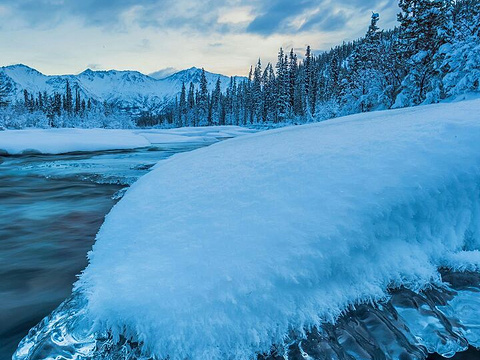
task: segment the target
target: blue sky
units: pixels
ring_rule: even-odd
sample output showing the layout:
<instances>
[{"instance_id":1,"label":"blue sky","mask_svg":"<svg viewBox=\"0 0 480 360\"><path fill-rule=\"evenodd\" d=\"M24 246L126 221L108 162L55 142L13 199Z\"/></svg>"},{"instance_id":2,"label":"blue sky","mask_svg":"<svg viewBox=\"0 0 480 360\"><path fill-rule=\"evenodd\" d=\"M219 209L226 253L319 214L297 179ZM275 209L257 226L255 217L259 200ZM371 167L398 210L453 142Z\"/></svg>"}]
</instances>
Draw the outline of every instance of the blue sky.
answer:
<instances>
[{"instance_id":1,"label":"blue sky","mask_svg":"<svg viewBox=\"0 0 480 360\"><path fill-rule=\"evenodd\" d=\"M47 74L78 73L88 67L95 69L134 69L146 73L168 68L180 69L196 66L228 75L245 75L250 65L260 57L264 63L274 61L279 47L294 48L302 55L308 43L313 49L324 50L345 40L351 40L360 36L366 31L372 11L379 12L381 17L381 27L388 28L394 26L397 9L396 0L267 0L207 0L203 1L173 0L0 0L0 66L23 62Z\"/></svg>"}]
</instances>

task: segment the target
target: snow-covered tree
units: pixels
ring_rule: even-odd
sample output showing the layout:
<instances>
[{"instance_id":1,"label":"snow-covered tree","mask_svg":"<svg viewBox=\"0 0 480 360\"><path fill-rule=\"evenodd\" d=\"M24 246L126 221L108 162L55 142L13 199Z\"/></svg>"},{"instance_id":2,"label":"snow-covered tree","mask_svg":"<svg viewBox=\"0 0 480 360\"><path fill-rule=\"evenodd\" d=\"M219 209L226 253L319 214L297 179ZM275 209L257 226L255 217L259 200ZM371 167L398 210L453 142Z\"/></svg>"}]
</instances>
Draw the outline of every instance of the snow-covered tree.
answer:
<instances>
[{"instance_id":1,"label":"snow-covered tree","mask_svg":"<svg viewBox=\"0 0 480 360\"><path fill-rule=\"evenodd\" d=\"M287 115L289 108L289 98L288 87L289 83L288 68L288 59L281 47L278 54L278 60L276 66L276 91L277 89L276 98L277 105L276 114L276 121L280 122L284 121Z\"/></svg>"},{"instance_id":2,"label":"snow-covered tree","mask_svg":"<svg viewBox=\"0 0 480 360\"><path fill-rule=\"evenodd\" d=\"M370 111L375 108L379 107L382 81L382 72L379 65L380 61L380 54L381 46L379 29L377 25L379 18L379 13L373 13L371 19L371 23L364 39L353 52L348 61L348 73L342 84L342 100L345 114Z\"/></svg>"},{"instance_id":3,"label":"snow-covered tree","mask_svg":"<svg viewBox=\"0 0 480 360\"><path fill-rule=\"evenodd\" d=\"M197 100L198 110L198 125L208 125L209 121L209 102L208 85L204 69L202 68L200 80L200 86L196 100Z\"/></svg>"},{"instance_id":4,"label":"snow-covered tree","mask_svg":"<svg viewBox=\"0 0 480 360\"><path fill-rule=\"evenodd\" d=\"M262 117L263 106L262 89L262 71L261 60L259 59L255 67L253 75L252 88L252 102L254 117L254 121L257 122L261 121Z\"/></svg>"},{"instance_id":5,"label":"snow-covered tree","mask_svg":"<svg viewBox=\"0 0 480 360\"><path fill-rule=\"evenodd\" d=\"M451 22L451 2L447 0L400 0L399 4L401 11L397 16L400 23L400 30L397 50L399 58L406 71L406 75L402 83L401 91L397 97L395 107L400 107L418 105L426 100L429 93L428 102L438 101L442 95L439 69L436 63L436 56L441 46L448 42L449 31L446 30Z\"/></svg>"},{"instance_id":6,"label":"snow-covered tree","mask_svg":"<svg viewBox=\"0 0 480 360\"><path fill-rule=\"evenodd\" d=\"M440 52L443 60L441 65L443 72L442 82L447 96L459 96L466 93L480 92L480 2L476 0L465 0L463 1L458 1L453 13L454 20L452 40L440 48Z\"/></svg>"}]
</instances>

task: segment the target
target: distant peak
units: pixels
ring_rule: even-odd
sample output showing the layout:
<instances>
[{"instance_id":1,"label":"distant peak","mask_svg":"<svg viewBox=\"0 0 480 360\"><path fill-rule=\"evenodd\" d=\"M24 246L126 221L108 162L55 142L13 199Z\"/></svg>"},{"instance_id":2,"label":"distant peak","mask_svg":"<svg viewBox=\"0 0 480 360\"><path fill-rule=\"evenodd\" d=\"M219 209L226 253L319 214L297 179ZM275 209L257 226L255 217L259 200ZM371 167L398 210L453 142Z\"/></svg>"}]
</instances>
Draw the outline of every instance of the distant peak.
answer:
<instances>
[{"instance_id":1,"label":"distant peak","mask_svg":"<svg viewBox=\"0 0 480 360\"><path fill-rule=\"evenodd\" d=\"M3 68L10 69L23 69L27 70L39 72L37 70L26 65L22 64L15 64L13 65L6 66Z\"/></svg>"},{"instance_id":2,"label":"distant peak","mask_svg":"<svg viewBox=\"0 0 480 360\"><path fill-rule=\"evenodd\" d=\"M86 69L78 75L94 75L95 73L95 71L89 68Z\"/></svg>"},{"instance_id":3,"label":"distant peak","mask_svg":"<svg viewBox=\"0 0 480 360\"><path fill-rule=\"evenodd\" d=\"M45 75L35 69L23 64L13 64L15 65L11 65L2 67L2 69L7 70L19 72L30 73L28 74L43 75L41 76Z\"/></svg>"}]
</instances>

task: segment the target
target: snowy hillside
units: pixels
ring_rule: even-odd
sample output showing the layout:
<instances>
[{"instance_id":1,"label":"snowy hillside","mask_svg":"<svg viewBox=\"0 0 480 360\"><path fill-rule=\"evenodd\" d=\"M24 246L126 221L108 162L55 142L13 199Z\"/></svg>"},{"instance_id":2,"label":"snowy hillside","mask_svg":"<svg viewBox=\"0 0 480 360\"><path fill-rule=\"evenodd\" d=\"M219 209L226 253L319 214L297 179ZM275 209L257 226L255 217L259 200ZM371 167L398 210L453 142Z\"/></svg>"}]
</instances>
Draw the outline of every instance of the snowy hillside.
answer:
<instances>
[{"instance_id":1,"label":"snowy hillside","mask_svg":"<svg viewBox=\"0 0 480 360\"><path fill-rule=\"evenodd\" d=\"M36 70L23 65L0 67L0 75L2 83L6 84L7 99L14 103L16 99L23 102L24 96L22 92L26 89L31 95L46 92L49 96L55 92L64 94L67 78L73 90L78 88L83 98L90 98L102 102L106 101L126 110L136 112L144 110L157 111L163 108L168 102L173 100L181 92L182 80L188 86L191 81L198 89L202 69L192 68L181 71L162 79L156 79L136 71L118 71L114 70L104 71L95 71L88 69L77 75L46 76ZM220 77L223 91L228 86L230 79L222 75L205 72L209 90L212 91L215 87L216 81Z\"/></svg>"}]
</instances>

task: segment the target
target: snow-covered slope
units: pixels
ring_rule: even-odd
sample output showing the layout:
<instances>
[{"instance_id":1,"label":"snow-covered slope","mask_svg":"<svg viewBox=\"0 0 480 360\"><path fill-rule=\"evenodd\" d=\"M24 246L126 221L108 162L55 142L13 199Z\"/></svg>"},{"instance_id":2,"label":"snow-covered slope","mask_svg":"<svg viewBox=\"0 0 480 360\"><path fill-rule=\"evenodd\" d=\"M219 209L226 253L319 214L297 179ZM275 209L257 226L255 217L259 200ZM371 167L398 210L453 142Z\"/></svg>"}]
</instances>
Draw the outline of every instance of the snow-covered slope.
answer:
<instances>
[{"instance_id":1,"label":"snow-covered slope","mask_svg":"<svg viewBox=\"0 0 480 360\"><path fill-rule=\"evenodd\" d=\"M252 359L257 352L268 352L273 344L281 343L292 329L298 331L335 319L349 304L385 298L388 287L404 286L416 290L440 279L437 268L444 266L462 269L479 270L480 259L480 100L356 115L316 124L269 131L231 140L166 160L132 186L107 217L89 257L90 262L75 288L87 298L86 318L100 331L110 330L114 336L124 334L144 343L144 349L162 358L179 359Z\"/></svg>"},{"instance_id":2,"label":"snow-covered slope","mask_svg":"<svg viewBox=\"0 0 480 360\"><path fill-rule=\"evenodd\" d=\"M0 68L0 76L8 91L8 99L14 102L18 100L22 101L24 97L23 92L25 88L31 95L46 92L50 95L55 92L65 93L66 80L69 80L72 89L78 88L82 96L90 98L100 102L106 101L116 105L128 111L135 112L146 110L157 111L164 107L168 102L173 100L181 92L182 80L188 86L191 81L198 88L202 69L192 68L179 72L162 79L156 79L135 71L95 71L88 69L77 75L46 76L36 70L23 65L15 65ZM230 79L222 75L206 72L206 76L209 90L214 89L217 79L220 78L223 91L228 86Z\"/></svg>"}]
</instances>

